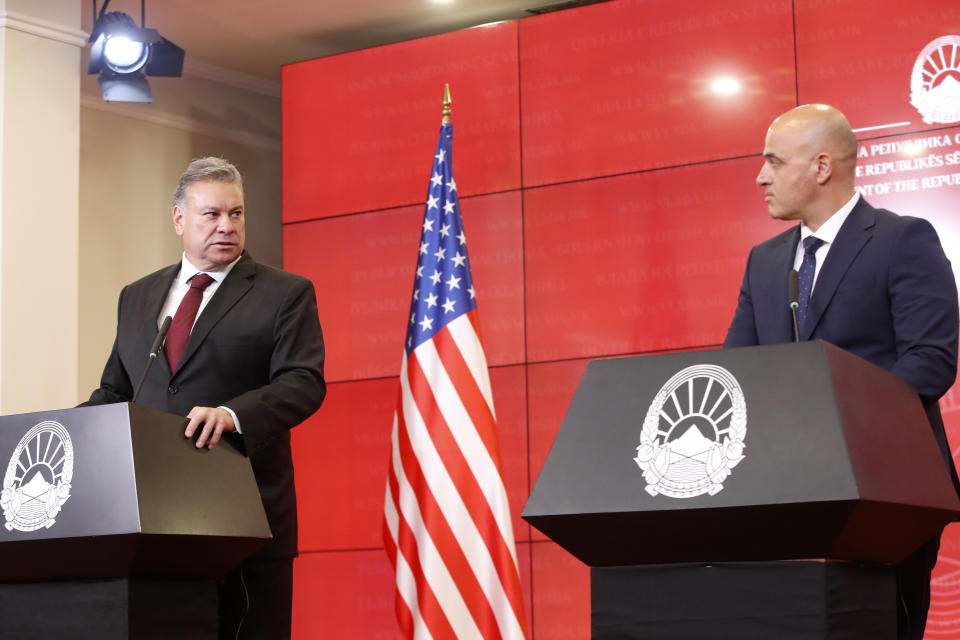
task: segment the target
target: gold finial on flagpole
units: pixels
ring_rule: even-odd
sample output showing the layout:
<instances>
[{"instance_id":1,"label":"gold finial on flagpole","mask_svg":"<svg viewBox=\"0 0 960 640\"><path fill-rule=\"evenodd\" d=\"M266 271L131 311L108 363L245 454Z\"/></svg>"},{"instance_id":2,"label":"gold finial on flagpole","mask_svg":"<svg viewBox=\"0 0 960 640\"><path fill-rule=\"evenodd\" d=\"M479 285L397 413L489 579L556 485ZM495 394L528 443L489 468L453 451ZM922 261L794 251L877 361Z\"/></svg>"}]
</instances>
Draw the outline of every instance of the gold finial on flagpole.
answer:
<instances>
[{"instance_id":1,"label":"gold finial on flagpole","mask_svg":"<svg viewBox=\"0 0 960 640\"><path fill-rule=\"evenodd\" d=\"M443 95L443 100L442 123L445 124L450 123L450 116L452 111L451 107L452 103L449 84L445 83Z\"/></svg>"}]
</instances>

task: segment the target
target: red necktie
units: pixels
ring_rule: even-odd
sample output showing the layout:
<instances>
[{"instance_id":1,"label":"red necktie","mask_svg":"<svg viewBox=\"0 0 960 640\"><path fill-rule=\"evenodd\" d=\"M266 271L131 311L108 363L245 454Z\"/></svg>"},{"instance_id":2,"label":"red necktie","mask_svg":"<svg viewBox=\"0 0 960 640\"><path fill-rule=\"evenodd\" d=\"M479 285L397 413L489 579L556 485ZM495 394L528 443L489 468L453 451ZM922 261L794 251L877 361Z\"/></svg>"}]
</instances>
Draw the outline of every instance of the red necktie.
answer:
<instances>
[{"instance_id":1,"label":"red necktie","mask_svg":"<svg viewBox=\"0 0 960 640\"><path fill-rule=\"evenodd\" d=\"M184 296L173 319L166 337L165 346L166 356L171 372L175 371L184 351L202 299L204 289L215 280L210 275L199 273L190 280L190 288Z\"/></svg>"}]
</instances>

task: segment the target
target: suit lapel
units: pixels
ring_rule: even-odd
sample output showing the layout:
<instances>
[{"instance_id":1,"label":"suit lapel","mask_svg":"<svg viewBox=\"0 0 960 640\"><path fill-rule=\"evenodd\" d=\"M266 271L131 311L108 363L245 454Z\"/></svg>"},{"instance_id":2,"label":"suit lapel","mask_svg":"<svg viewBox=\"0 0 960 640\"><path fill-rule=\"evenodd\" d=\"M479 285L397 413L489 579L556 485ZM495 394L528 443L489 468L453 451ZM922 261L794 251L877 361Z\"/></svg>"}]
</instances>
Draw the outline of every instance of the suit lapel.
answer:
<instances>
[{"instance_id":1,"label":"suit lapel","mask_svg":"<svg viewBox=\"0 0 960 640\"><path fill-rule=\"evenodd\" d=\"M218 288L199 316L191 332L183 354L177 367L177 371L181 370L197 350L211 330L223 317L253 286L253 278L256 272L256 265L245 252L240 260L233 268Z\"/></svg>"},{"instance_id":2,"label":"suit lapel","mask_svg":"<svg viewBox=\"0 0 960 640\"><path fill-rule=\"evenodd\" d=\"M792 315L789 309L789 292L788 288L790 272L793 268L797 246L800 234L798 225L789 233L784 234L781 247L778 249L772 272L774 276L773 291L770 299L780 301L783 311L775 316L779 319L777 331L783 341L794 341Z\"/></svg>"},{"instance_id":3,"label":"suit lapel","mask_svg":"<svg viewBox=\"0 0 960 640\"><path fill-rule=\"evenodd\" d=\"M138 326L144 327L143 342L146 346L142 349L145 355L154 341L157 331L157 322L174 280L179 272L180 268L180 262L159 271L150 286L145 304L141 307L146 317L138 318ZM160 357L154 366L161 367L169 374L169 366L166 357Z\"/></svg>"},{"instance_id":4,"label":"suit lapel","mask_svg":"<svg viewBox=\"0 0 960 640\"><path fill-rule=\"evenodd\" d=\"M810 300L804 325L800 327L802 340L809 340L834 295L841 280L859 253L872 237L875 220L875 211L862 197L841 227L817 277Z\"/></svg>"}]
</instances>

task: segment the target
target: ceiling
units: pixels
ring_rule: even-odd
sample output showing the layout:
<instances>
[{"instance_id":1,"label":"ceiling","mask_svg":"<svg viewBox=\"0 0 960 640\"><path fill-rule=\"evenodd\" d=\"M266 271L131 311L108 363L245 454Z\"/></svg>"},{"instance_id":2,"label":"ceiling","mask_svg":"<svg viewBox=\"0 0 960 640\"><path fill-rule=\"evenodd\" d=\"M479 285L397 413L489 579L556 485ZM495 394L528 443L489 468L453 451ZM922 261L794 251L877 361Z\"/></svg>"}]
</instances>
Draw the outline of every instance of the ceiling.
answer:
<instances>
[{"instance_id":1,"label":"ceiling","mask_svg":"<svg viewBox=\"0 0 960 640\"><path fill-rule=\"evenodd\" d=\"M148 0L146 4L146 24L185 50L188 61L198 61L279 83L281 65L330 55L530 15L527 10L558 4L560 0L450 0L444 3L432 0L163 0ZM140 24L140 2L136 0L111 0L108 10L125 12ZM83 30L90 32L93 21L93 0L83 0ZM97 7L102 7L104 0L98 0Z\"/></svg>"}]
</instances>

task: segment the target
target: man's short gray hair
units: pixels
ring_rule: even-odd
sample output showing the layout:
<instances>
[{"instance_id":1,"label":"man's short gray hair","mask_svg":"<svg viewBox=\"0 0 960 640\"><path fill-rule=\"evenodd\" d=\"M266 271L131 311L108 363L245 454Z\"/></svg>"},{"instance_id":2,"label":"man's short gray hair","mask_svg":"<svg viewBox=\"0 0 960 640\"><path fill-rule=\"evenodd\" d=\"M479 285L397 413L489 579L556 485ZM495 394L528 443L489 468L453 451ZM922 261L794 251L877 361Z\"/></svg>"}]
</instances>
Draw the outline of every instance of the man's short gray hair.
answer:
<instances>
[{"instance_id":1,"label":"man's short gray hair","mask_svg":"<svg viewBox=\"0 0 960 640\"><path fill-rule=\"evenodd\" d=\"M210 181L236 184L242 192L243 187L241 174L233 164L222 158L216 157L205 157L192 160L179 179L178 184L173 194L173 206L182 206L188 190L195 182Z\"/></svg>"}]
</instances>

